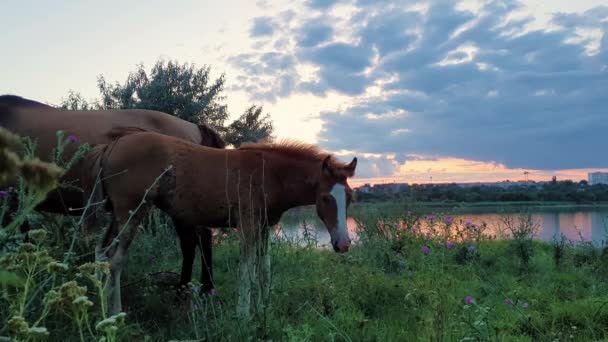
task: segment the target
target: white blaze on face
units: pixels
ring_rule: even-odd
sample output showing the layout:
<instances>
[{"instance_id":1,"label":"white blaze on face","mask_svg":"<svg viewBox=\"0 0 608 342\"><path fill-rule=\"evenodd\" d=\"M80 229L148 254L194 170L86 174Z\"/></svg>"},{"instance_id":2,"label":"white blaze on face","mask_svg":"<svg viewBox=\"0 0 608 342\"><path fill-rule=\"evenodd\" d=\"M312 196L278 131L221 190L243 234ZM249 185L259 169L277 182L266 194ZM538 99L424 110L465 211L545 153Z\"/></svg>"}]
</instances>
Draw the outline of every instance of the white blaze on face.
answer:
<instances>
[{"instance_id":1,"label":"white blaze on face","mask_svg":"<svg viewBox=\"0 0 608 342\"><path fill-rule=\"evenodd\" d=\"M346 218L346 190L344 185L336 183L333 187L330 193L336 201L337 209L337 231L339 235L339 239L347 237Z\"/></svg>"}]
</instances>

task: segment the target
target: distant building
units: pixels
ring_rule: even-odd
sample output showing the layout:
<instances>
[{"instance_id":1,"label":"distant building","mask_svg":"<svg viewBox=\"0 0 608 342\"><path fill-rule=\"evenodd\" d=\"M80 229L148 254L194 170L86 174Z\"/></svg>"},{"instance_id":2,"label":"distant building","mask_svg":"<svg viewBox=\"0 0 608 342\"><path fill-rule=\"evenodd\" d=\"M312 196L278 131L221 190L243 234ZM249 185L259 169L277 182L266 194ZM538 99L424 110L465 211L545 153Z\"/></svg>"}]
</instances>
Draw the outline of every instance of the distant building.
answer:
<instances>
[{"instance_id":1,"label":"distant building","mask_svg":"<svg viewBox=\"0 0 608 342\"><path fill-rule=\"evenodd\" d=\"M588 173L588 181L589 185L602 184L608 184L608 172L595 172L593 173Z\"/></svg>"}]
</instances>

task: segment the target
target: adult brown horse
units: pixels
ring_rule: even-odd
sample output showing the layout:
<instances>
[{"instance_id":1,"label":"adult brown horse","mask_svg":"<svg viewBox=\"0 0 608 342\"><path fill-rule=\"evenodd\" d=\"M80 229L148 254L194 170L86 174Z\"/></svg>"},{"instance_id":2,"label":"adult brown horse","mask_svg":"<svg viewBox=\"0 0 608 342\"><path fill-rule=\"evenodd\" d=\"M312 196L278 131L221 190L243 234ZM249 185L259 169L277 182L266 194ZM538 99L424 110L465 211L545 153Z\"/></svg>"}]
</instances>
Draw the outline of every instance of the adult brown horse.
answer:
<instances>
[{"instance_id":1,"label":"adult brown horse","mask_svg":"<svg viewBox=\"0 0 608 342\"><path fill-rule=\"evenodd\" d=\"M136 109L132 110L66 110L52 107L42 103L14 95L1 95L0 100L0 125L16 134L37 140L37 154L43 161L53 161L51 154L57 143L56 131L63 130L68 135L74 135L79 142L67 146L63 156L69 160L78 148L78 144L87 143L91 145L110 143L115 137L111 133L116 127L131 126L180 138L191 143L223 149L226 145L217 132L206 125L197 125L168 114L157 111ZM211 280L212 271L211 264L211 231L205 228L200 228L196 237L191 230L185 230L176 225L182 247L183 259L181 283L186 284L191 278L193 262L197 243L201 249L203 290L209 291L212 287ZM38 210L67 215L82 215L86 200L83 196L83 192L70 187L59 189L48 194L46 200L37 207ZM84 164L81 162L74 165L61 180L85 188L92 185L82 178ZM6 219L11 215L5 215Z\"/></svg>"},{"instance_id":2,"label":"adult brown horse","mask_svg":"<svg viewBox=\"0 0 608 342\"><path fill-rule=\"evenodd\" d=\"M105 192L112 207L113 222L96 249L99 259L109 259L111 272L107 288L109 312L115 314L121 311L120 278L123 260L136 234L138 224L152 204L165 212L183 227L192 229L199 225L217 227L237 227L241 238L241 253L239 271L239 301L237 311L240 317L251 317L251 308L258 314L264 298L267 298L270 270L268 227L277 223L284 212L293 207L315 204L319 216L329 231L332 246L336 252L348 252L350 241L346 225L347 209L350 203L352 191L346 178L354 176L357 161L356 157L348 164L342 163L312 145L294 142L245 144L236 149L214 149L192 144L186 141L155 133L131 131L107 145L96 146L86 158L98 161L103 173L117 175L103 180ZM261 286L254 279L261 273Z\"/></svg>"}]
</instances>

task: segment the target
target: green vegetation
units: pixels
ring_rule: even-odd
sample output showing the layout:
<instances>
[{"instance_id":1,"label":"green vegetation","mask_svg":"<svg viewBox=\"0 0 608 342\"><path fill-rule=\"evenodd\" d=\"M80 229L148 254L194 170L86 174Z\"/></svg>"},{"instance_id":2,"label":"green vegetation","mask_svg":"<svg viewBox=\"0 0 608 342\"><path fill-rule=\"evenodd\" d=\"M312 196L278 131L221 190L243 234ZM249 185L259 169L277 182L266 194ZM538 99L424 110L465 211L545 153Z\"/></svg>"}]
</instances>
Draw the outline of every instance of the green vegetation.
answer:
<instances>
[{"instance_id":1,"label":"green vegetation","mask_svg":"<svg viewBox=\"0 0 608 342\"><path fill-rule=\"evenodd\" d=\"M229 116L228 106L224 103L225 98L223 94L225 81L224 74L212 81L210 66L197 67L193 64L182 63L175 61L158 60L148 74L142 65L138 65L136 69L130 73L123 84L116 82L110 85L101 74L97 83L101 99L95 99L88 101L78 92L70 91L67 98L63 99L59 107L74 110L113 109L144 109L161 111L173 115L190 122L209 125L220 133L227 143L237 146L244 142L258 140L272 137L274 127L268 114L262 114L263 107L253 105L247 108L243 114L229 124L225 123Z\"/></svg>"},{"instance_id":2,"label":"green vegetation","mask_svg":"<svg viewBox=\"0 0 608 342\"><path fill-rule=\"evenodd\" d=\"M357 197L359 202L377 202L392 201L400 199L406 199L417 202L440 203L494 203L498 202L505 203L535 203L564 202L578 204L587 204L608 202L608 185L602 184L589 185L584 179L578 183L569 180L540 183L531 182L527 185L516 185L504 186L484 185L465 187L461 187L455 184L412 184L411 186L403 187L398 191L394 192L383 189L373 191L368 193L358 192Z\"/></svg>"},{"instance_id":3,"label":"green vegetation","mask_svg":"<svg viewBox=\"0 0 608 342\"><path fill-rule=\"evenodd\" d=\"M272 292L264 320L256 327L242 326L235 316L239 248L237 233L219 230L214 242L214 270L218 297L199 297L193 290L192 301L178 298L171 285L176 283L181 261L178 239L170 223L157 210L151 213L130 251L127 267L123 275L123 295L126 313L108 318L102 300L108 264L93 262L93 246L86 244L80 235L79 224L70 218L45 216L22 210L16 215L26 215L36 230L30 232L30 241L25 244L19 230L3 227L0 260L0 335L21 341L48 340L79 341L158 341L181 340L219 341L264 340L307 341L500 340L535 341L539 340L576 341L602 340L608 338L608 245L595 248L588 244L575 244L562 239L551 244L532 241L530 236L536 228L526 212L505 221L503 229L515 237L511 240L491 240L484 236L484 226L454 220L446 214L428 215L428 208L404 204L390 216L376 210L353 210L360 227L360 242L343 255L315 247L322 242L307 234L299 240L275 236L272 243ZM21 175L26 188L1 194L0 205L4 208L13 196L27 203L26 195L38 188ZM200 268L198 257L194 277L199 280Z\"/></svg>"}]
</instances>

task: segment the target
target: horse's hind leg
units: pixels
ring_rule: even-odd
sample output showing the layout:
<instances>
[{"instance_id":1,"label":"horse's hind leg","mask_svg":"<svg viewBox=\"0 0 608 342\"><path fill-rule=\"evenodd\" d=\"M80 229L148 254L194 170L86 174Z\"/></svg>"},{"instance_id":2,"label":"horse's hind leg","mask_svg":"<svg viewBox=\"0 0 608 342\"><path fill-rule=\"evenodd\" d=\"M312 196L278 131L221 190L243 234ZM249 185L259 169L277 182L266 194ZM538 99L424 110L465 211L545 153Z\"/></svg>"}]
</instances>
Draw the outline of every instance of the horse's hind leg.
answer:
<instances>
[{"instance_id":1,"label":"horse's hind leg","mask_svg":"<svg viewBox=\"0 0 608 342\"><path fill-rule=\"evenodd\" d=\"M213 294L214 290L213 275L213 265L212 254L213 238L211 229L207 227L199 227L196 232L198 244L201 250L201 280L203 293L209 293Z\"/></svg>"}]
</instances>

